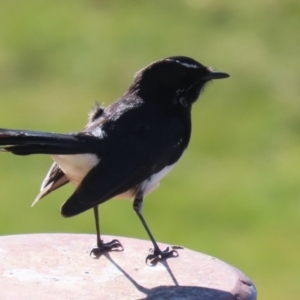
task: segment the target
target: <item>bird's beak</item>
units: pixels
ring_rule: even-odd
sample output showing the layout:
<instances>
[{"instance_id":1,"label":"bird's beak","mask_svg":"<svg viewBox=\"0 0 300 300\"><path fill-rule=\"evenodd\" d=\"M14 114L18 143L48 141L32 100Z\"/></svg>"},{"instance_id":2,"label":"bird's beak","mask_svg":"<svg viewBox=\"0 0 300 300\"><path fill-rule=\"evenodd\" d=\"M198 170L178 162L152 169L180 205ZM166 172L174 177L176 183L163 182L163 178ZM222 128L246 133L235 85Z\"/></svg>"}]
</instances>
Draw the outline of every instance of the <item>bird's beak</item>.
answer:
<instances>
[{"instance_id":1,"label":"bird's beak","mask_svg":"<svg viewBox=\"0 0 300 300\"><path fill-rule=\"evenodd\" d=\"M208 80L217 79L221 79L230 77L230 75L226 73L217 71L212 69L213 68L208 68L209 72L209 74L205 76L207 78L204 78Z\"/></svg>"}]
</instances>

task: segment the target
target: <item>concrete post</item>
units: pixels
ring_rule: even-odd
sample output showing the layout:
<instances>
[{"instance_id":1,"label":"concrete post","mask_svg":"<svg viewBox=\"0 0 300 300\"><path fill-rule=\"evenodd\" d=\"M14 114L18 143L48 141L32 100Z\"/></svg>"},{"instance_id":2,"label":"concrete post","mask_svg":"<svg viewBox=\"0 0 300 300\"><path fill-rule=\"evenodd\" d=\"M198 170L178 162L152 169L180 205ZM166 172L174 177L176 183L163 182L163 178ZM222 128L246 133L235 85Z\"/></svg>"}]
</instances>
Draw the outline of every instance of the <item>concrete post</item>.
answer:
<instances>
[{"instance_id":1,"label":"concrete post","mask_svg":"<svg viewBox=\"0 0 300 300\"><path fill-rule=\"evenodd\" d=\"M241 272L235 268L213 257L187 249L178 250L179 257L167 259L152 266L144 264L151 242L123 237L102 236L105 242L115 238L119 239L124 247L124 251L107 253L95 260L88 255L95 242L95 235L67 234L34 234L27 235L4 236L0 237L0 300L20 300L39 299L44 300L91 299L122 300L137 299L218 300L256 300L256 289L252 282ZM162 249L168 245L160 244Z\"/></svg>"}]
</instances>

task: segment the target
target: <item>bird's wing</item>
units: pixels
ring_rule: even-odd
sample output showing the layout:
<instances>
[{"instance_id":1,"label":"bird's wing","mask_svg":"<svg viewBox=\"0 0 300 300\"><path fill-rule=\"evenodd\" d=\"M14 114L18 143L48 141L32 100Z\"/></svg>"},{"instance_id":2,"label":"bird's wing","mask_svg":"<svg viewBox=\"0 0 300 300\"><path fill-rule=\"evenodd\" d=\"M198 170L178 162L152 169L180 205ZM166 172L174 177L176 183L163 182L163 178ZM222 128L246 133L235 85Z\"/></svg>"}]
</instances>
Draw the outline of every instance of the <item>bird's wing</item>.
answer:
<instances>
[{"instance_id":1,"label":"bird's wing","mask_svg":"<svg viewBox=\"0 0 300 300\"><path fill-rule=\"evenodd\" d=\"M35 199L32 204L33 207L40 199L41 199L53 191L62 186L68 183L69 181L68 179L63 172L56 163L53 163L48 172L41 186L40 191L40 192Z\"/></svg>"},{"instance_id":2,"label":"bird's wing","mask_svg":"<svg viewBox=\"0 0 300 300\"><path fill-rule=\"evenodd\" d=\"M76 215L104 202L120 194L138 187L144 181L152 175L157 173L166 167L176 162L182 154L186 146L182 144L184 133L184 128L179 121L174 124L174 122L169 122L152 130L151 126L156 127L155 120L154 120L150 127L137 125L138 130L133 134L128 133L121 139L102 157L100 161L86 176L73 194L63 205L61 211L62 215L68 217Z\"/></svg>"}]
</instances>

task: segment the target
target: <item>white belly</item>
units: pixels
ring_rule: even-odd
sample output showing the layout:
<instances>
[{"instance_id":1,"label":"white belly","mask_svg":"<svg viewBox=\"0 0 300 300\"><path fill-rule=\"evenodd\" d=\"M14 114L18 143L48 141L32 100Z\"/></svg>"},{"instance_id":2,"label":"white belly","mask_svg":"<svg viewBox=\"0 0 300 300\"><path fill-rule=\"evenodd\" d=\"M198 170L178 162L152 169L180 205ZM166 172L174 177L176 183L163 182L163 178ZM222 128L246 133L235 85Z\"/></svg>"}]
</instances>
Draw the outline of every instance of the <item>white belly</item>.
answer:
<instances>
[{"instance_id":1,"label":"white belly","mask_svg":"<svg viewBox=\"0 0 300 300\"><path fill-rule=\"evenodd\" d=\"M75 155L52 155L53 160L56 162L67 177L74 185L78 186L91 169L97 165L101 161L96 155L92 154L77 154ZM146 181L142 182L140 187L144 194L146 196L159 186L159 181L170 172L174 165L171 165L166 167L159 172L150 176ZM135 195L136 189L132 189L116 196L116 198L133 198Z\"/></svg>"},{"instance_id":2,"label":"white belly","mask_svg":"<svg viewBox=\"0 0 300 300\"><path fill-rule=\"evenodd\" d=\"M154 174L149 178L143 182L142 182L140 187L143 192L144 196L148 195L149 194L155 189L159 186L160 183L159 182L163 177L167 175L168 172L170 172L174 165L175 164L168 166L163 169L159 172L155 174ZM131 189L115 197L116 198L134 198L136 191L136 189Z\"/></svg>"},{"instance_id":3,"label":"white belly","mask_svg":"<svg viewBox=\"0 0 300 300\"><path fill-rule=\"evenodd\" d=\"M143 182L141 188L144 193L145 196L152 192L155 189L159 186L159 182L162 178L166 176L168 172L170 172L174 165L175 164L168 166L163 169L159 172L155 174L154 174L149 178Z\"/></svg>"},{"instance_id":4,"label":"white belly","mask_svg":"<svg viewBox=\"0 0 300 300\"><path fill-rule=\"evenodd\" d=\"M53 160L58 164L61 169L71 182L76 185L79 185L88 172L99 163L100 159L94 154L77 154L73 155L52 155Z\"/></svg>"}]
</instances>

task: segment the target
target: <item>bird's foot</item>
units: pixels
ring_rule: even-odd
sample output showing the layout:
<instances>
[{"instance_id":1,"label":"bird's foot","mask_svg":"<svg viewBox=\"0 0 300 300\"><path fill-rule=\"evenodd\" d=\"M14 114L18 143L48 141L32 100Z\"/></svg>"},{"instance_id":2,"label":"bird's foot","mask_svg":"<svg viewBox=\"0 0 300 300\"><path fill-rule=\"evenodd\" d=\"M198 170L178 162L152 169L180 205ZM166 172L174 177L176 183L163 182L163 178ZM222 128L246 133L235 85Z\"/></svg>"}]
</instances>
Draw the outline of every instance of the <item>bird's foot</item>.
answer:
<instances>
[{"instance_id":1,"label":"bird's foot","mask_svg":"<svg viewBox=\"0 0 300 300\"><path fill-rule=\"evenodd\" d=\"M90 253L90 256L92 256L95 258L99 258L103 253L113 251L123 251L124 249L121 243L116 239L113 240L107 243L103 243L102 239L100 244L99 242L97 246L98 247L93 248Z\"/></svg>"},{"instance_id":2,"label":"bird's foot","mask_svg":"<svg viewBox=\"0 0 300 300\"><path fill-rule=\"evenodd\" d=\"M148 262L153 265L157 263L157 262L167 258L178 257L179 255L177 251L179 249L183 249L183 247L179 246L170 246L172 247L168 247L163 251L158 248L156 249L150 249L150 253L146 258L146 265Z\"/></svg>"}]
</instances>

